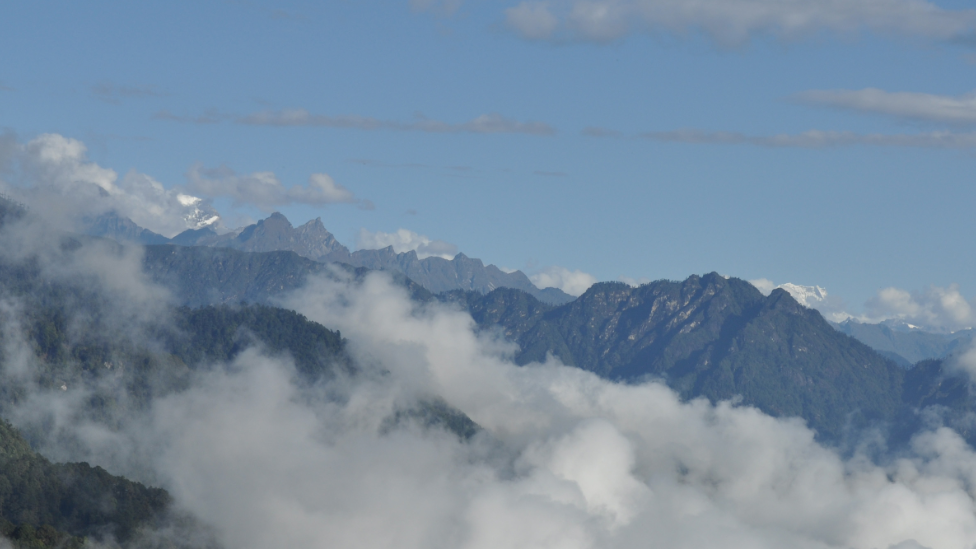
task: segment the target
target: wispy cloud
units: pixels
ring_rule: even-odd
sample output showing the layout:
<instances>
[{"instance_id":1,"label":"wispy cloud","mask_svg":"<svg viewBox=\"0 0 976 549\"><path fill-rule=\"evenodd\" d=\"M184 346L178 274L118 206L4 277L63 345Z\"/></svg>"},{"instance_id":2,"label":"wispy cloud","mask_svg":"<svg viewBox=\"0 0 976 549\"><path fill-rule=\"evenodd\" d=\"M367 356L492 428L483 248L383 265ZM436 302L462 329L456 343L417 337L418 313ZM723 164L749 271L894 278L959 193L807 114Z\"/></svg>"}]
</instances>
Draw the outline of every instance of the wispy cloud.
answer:
<instances>
[{"instance_id":1,"label":"wispy cloud","mask_svg":"<svg viewBox=\"0 0 976 549\"><path fill-rule=\"evenodd\" d=\"M684 36L702 32L721 45L744 44L757 35L771 35L784 40L796 40L825 31L848 34L865 30L880 33L935 40L951 40L971 36L976 30L976 11L944 9L926 0L646 0L527 0L505 10L505 25L521 37L531 40L574 40L609 42L637 32L664 32Z\"/></svg>"},{"instance_id":2,"label":"wispy cloud","mask_svg":"<svg viewBox=\"0 0 976 549\"><path fill-rule=\"evenodd\" d=\"M183 123L202 124L214 124L219 123L229 118L228 116L220 113L215 109L208 109L204 114L197 116L183 116L174 114L168 110L164 109L155 113L152 118L156 120L163 120Z\"/></svg>"},{"instance_id":3,"label":"wispy cloud","mask_svg":"<svg viewBox=\"0 0 976 549\"><path fill-rule=\"evenodd\" d=\"M594 127L590 126L583 129L581 133L586 136L595 137L623 137L622 133L618 131L600 127Z\"/></svg>"},{"instance_id":4,"label":"wispy cloud","mask_svg":"<svg viewBox=\"0 0 976 549\"><path fill-rule=\"evenodd\" d=\"M373 130L415 131L433 133L473 133L480 134L509 133L539 135L551 135L556 133L555 129L546 123L535 121L521 122L496 113L484 114L464 123L453 124L429 118L418 113L412 121L402 121L386 120L355 115L343 115L337 116L314 114L304 109L286 109L274 111L263 111L238 118L236 122L249 125L290 127L320 127Z\"/></svg>"},{"instance_id":5,"label":"wispy cloud","mask_svg":"<svg viewBox=\"0 0 976 549\"><path fill-rule=\"evenodd\" d=\"M653 141L698 144L723 144L734 145L745 144L773 148L827 148L860 145L890 147L932 148L945 149L976 149L976 133L969 132L961 133L946 131L939 131L910 134L866 134L843 131L833 131L811 130L796 134L780 134L769 136L758 136L735 132L708 131L697 129L682 129L670 131L641 133L638 137Z\"/></svg>"},{"instance_id":6,"label":"wispy cloud","mask_svg":"<svg viewBox=\"0 0 976 549\"><path fill-rule=\"evenodd\" d=\"M170 95L151 86L131 86L119 85L109 82L101 82L91 87L92 94L97 98L104 101L115 104L119 104L125 99L152 97L162 97Z\"/></svg>"},{"instance_id":7,"label":"wispy cloud","mask_svg":"<svg viewBox=\"0 0 976 549\"><path fill-rule=\"evenodd\" d=\"M409 3L411 9L416 12L432 12L438 15L445 16L453 15L462 6L462 0L410 0Z\"/></svg>"},{"instance_id":8,"label":"wispy cloud","mask_svg":"<svg viewBox=\"0 0 976 549\"><path fill-rule=\"evenodd\" d=\"M568 177L568 173L561 171L551 171L537 170L532 173L535 175L545 177Z\"/></svg>"},{"instance_id":9,"label":"wispy cloud","mask_svg":"<svg viewBox=\"0 0 976 549\"><path fill-rule=\"evenodd\" d=\"M955 96L940 95L910 92L890 92L873 88L858 90L810 90L794 95L793 99L799 102L891 116L899 118L958 125L969 125L976 124L976 92Z\"/></svg>"},{"instance_id":10,"label":"wispy cloud","mask_svg":"<svg viewBox=\"0 0 976 549\"><path fill-rule=\"evenodd\" d=\"M224 165L218 168L206 168L200 164L195 164L187 173L188 182L187 187L192 192L210 197L228 197L233 199L235 205L251 204L265 211L271 211L280 206L294 204L322 205L340 203L356 203L365 209L374 209L371 201L357 199L352 192L333 180L329 175L322 173L311 174L306 186L295 185L286 188L273 172L257 172L250 174L239 174Z\"/></svg>"}]
</instances>

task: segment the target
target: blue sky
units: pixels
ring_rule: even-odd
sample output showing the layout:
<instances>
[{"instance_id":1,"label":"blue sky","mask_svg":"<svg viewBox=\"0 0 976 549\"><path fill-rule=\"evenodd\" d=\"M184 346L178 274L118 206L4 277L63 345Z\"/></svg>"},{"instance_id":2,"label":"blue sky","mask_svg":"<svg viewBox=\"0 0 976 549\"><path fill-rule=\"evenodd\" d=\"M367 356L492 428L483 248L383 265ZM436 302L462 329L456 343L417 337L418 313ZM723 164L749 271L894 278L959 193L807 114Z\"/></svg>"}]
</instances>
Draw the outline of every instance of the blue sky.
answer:
<instances>
[{"instance_id":1,"label":"blue sky","mask_svg":"<svg viewBox=\"0 0 976 549\"><path fill-rule=\"evenodd\" d=\"M914 305L878 303L877 291L891 287L907 290L919 308L955 283L969 314L976 285L973 227L976 106L976 14L964 2L901 0L641 0L518 2L463 0L366 2L7 2L0 24L0 125L22 150L40 135L53 133L85 144L85 161L123 175L138 172L170 188L210 199L229 228L280 209L296 225L319 216L340 241L354 249L360 231L393 232L401 228L454 244L469 256L532 274L554 265L589 273L601 280L671 278L713 271L745 278L823 286L852 312ZM308 185L311 174L327 174L334 184L318 194L253 195L254 173L287 187Z\"/></svg>"}]
</instances>

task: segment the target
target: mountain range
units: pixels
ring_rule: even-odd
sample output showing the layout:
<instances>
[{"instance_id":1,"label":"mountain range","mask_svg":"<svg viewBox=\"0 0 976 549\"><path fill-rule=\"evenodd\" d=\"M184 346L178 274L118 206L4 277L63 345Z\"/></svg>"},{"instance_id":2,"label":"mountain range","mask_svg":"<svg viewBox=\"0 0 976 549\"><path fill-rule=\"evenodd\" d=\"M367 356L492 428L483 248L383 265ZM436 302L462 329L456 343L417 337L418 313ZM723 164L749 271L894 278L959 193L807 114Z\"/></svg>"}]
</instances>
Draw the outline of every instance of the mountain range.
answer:
<instances>
[{"instance_id":1,"label":"mountain range","mask_svg":"<svg viewBox=\"0 0 976 549\"><path fill-rule=\"evenodd\" d=\"M453 261L393 253L392 249L350 253L316 220L296 229L281 215L274 216L227 236L203 229L145 246L141 267L148 279L169 289L178 302L140 328L150 338L132 339L129 326L115 319L117 303L105 299L82 277L53 277L93 244L123 255L124 248L98 238L64 235L42 261L63 266L47 271L36 256L0 255L0 294L19 304L3 314L16 315L17 330L0 330L0 372L10 372L11 361L28 354L34 365L29 378L8 375L0 391L0 416L7 420L32 390L84 394L78 413L81 420L110 429L131 415L151 408L156 399L187 390L194 373L224 367L254 345L273 355L289 357L300 386L312 391L360 375L340 333L276 305L285 294L302 287L312 275L359 283L374 269L389 270L417 305L439 304L469 313L481 332L513 343L515 363L522 365L554 359L622 384L662 381L684 400L730 401L779 417L797 417L815 430L817 440L844 453L857 449L864 432L880 433L895 450L923 427L950 425L976 448L976 398L969 375L954 362L970 334L938 339L893 325L829 324L818 311L805 307L782 288L765 295L747 281L712 273L676 281L660 280L636 287L613 282L596 283L577 299L561 303L546 302L524 289L495 285L493 268L459 254ZM157 528L170 518L170 494L83 463L57 464L42 455L73 435L50 432L50 423L24 421L20 430L0 421L0 531L23 547L79 547L84 536L99 539L108 532L124 543L145 529ZM384 433L405 424L449 432L466 441L483 429L462 412L424 394L400 405L381 427ZM132 223L104 218L92 227L123 240L157 240ZM0 203L0 225L25 215ZM890 345L891 351L878 351L858 339L879 338L875 345ZM945 358L907 363L911 357L935 354ZM19 333L27 349L11 355ZM188 518L181 527L196 528Z\"/></svg>"},{"instance_id":2,"label":"mountain range","mask_svg":"<svg viewBox=\"0 0 976 549\"><path fill-rule=\"evenodd\" d=\"M865 343L880 353L906 368L922 360L943 358L971 344L976 330L967 329L949 333L935 333L926 331L900 321L892 320L876 323L862 323L852 319L839 323L831 323L836 329Z\"/></svg>"},{"instance_id":3,"label":"mountain range","mask_svg":"<svg viewBox=\"0 0 976 549\"><path fill-rule=\"evenodd\" d=\"M450 260L434 256L420 259L415 251L395 252L392 246L377 250L360 250L353 252L337 241L318 218L294 228L284 215L276 212L265 219L241 229L220 235L211 227L187 230L170 239L139 227L130 220L113 213L104 214L92 220L85 228L88 235L147 245L170 244L185 246L228 248L246 252L266 252L291 251L305 258L322 263L340 263L358 267L402 273L433 293L455 290L464 290L485 293L501 287L520 289L547 303L560 304L572 301L573 297L556 288L538 289L522 271L507 272L460 253Z\"/></svg>"}]
</instances>

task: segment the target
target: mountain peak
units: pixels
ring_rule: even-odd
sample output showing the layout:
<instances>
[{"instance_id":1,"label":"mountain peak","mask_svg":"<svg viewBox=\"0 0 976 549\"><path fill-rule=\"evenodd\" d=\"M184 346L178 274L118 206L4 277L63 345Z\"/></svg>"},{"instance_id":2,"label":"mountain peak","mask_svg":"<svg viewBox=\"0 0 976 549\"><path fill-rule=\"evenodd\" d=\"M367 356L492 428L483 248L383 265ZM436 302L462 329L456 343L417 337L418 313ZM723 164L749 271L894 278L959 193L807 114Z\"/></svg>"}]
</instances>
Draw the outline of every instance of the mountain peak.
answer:
<instances>
[{"instance_id":1,"label":"mountain peak","mask_svg":"<svg viewBox=\"0 0 976 549\"><path fill-rule=\"evenodd\" d=\"M285 216L279 212L275 211L269 217L264 220L258 222L258 224L264 225L268 224L281 225L287 225L288 229L293 227L289 220Z\"/></svg>"}]
</instances>

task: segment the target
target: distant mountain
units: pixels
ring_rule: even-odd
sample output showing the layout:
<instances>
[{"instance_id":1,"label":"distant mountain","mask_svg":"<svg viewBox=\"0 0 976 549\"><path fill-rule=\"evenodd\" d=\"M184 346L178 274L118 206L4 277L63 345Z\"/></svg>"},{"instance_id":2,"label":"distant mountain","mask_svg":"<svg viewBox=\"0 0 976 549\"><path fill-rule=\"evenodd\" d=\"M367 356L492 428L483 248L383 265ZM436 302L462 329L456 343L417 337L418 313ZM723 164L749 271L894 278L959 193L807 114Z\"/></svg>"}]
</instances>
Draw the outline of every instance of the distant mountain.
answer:
<instances>
[{"instance_id":1,"label":"distant mountain","mask_svg":"<svg viewBox=\"0 0 976 549\"><path fill-rule=\"evenodd\" d=\"M173 238L172 242L180 245L225 247L248 252L291 251L315 261L349 263L349 250L337 241L332 234L325 229L320 218L311 221L295 229L283 214L276 212L267 218L233 233L219 235L212 229L188 230Z\"/></svg>"},{"instance_id":2,"label":"distant mountain","mask_svg":"<svg viewBox=\"0 0 976 549\"><path fill-rule=\"evenodd\" d=\"M765 297L749 282L714 274L693 276L682 282L658 281L635 288L621 283L597 283L574 302L560 306L546 305L520 292L506 289L483 295L455 292L445 297L469 311L481 327L497 326L521 348L515 359L520 363L544 359L549 352L564 361L609 378L628 382L659 377L685 398L706 397L713 401L742 397L742 401L773 415L802 417L826 440L839 441L848 427L893 421L900 408L904 370L860 342L833 329L817 311L803 307L782 288Z\"/></svg>"},{"instance_id":3,"label":"distant mountain","mask_svg":"<svg viewBox=\"0 0 976 549\"><path fill-rule=\"evenodd\" d=\"M83 231L88 235L114 239L118 241L142 244L161 244L169 242L168 238L139 226L128 218L119 215L112 211L87 220Z\"/></svg>"},{"instance_id":4,"label":"distant mountain","mask_svg":"<svg viewBox=\"0 0 976 549\"><path fill-rule=\"evenodd\" d=\"M333 276L332 266L305 258L292 251L258 252L245 252L227 248L202 247L185 247L170 245L146 246L143 261L143 268L151 280L171 289L181 305L193 307L221 304L256 303L261 304L274 303L274 298L301 287L310 275ZM408 289L414 298L426 301L434 299L430 292L401 274L394 272L394 280ZM369 270L338 264L338 268L347 270L352 276L361 277Z\"/></svg>"},{"instance_id":5,"label":"distant mountain","mask_svg":"<svg viewBox=\"0 0 976 549\"><path fill-rule=\"evenodd\" d=\"M831 323L836 329L861 341L906 368L922 360L943 358L972 341L976 331L971 329L958 331L953 333L936 333L928 332L899 321L887 321L877 324L861 323L852 319L839 323Z\"/></svg>"},{"instance_id":6,"label":"distant mountain","mask_svg":"<svg viewBox=\"0 0 976 549\"><path fill-rule=\"evenodd\" d=\"M343 263L357 267L401 273L430 291L436 293L455 290L474 291L484 293L503 287L520 289L547 303L560 304L571 302L573 297L556 288L538 289L522 271L507 273L493 265L484 265L483 261L459 254L452 260L436 257L419 258L414 250L397 254L392 247L375 250L361 250L353 252L337 241L318 218L296 228L281 214L276 212L267 218L237 231L221 235L210 227L184 231L170 240L140 228L128 219L108 216L90 227L88 234L144 244L161 244L170 243L182 246L199 246L229 248L246 252L290 251L317 262L326 263Z\"/></svg>"},{"instance_id":7,"label":"distant mountain","mask_svg":"<svg viewBox=\"0 0 976 549\"><path fill-rule=\"evenodd\" d=\"M391 246L377 250L360 250L352 253L348 261L351 265L377 270L398 271L435 293L456 290L474 291L484 293L500 288L511 288L521 290L545 302L556 304L568 303L575 298L555 288L538 289L521 270L507 273L492 265L485 266L481 260L470 258L460 252L451 261L440 257L429 257L419 260L415 250L397 254Z\"/></svg>"}]
</instances>

